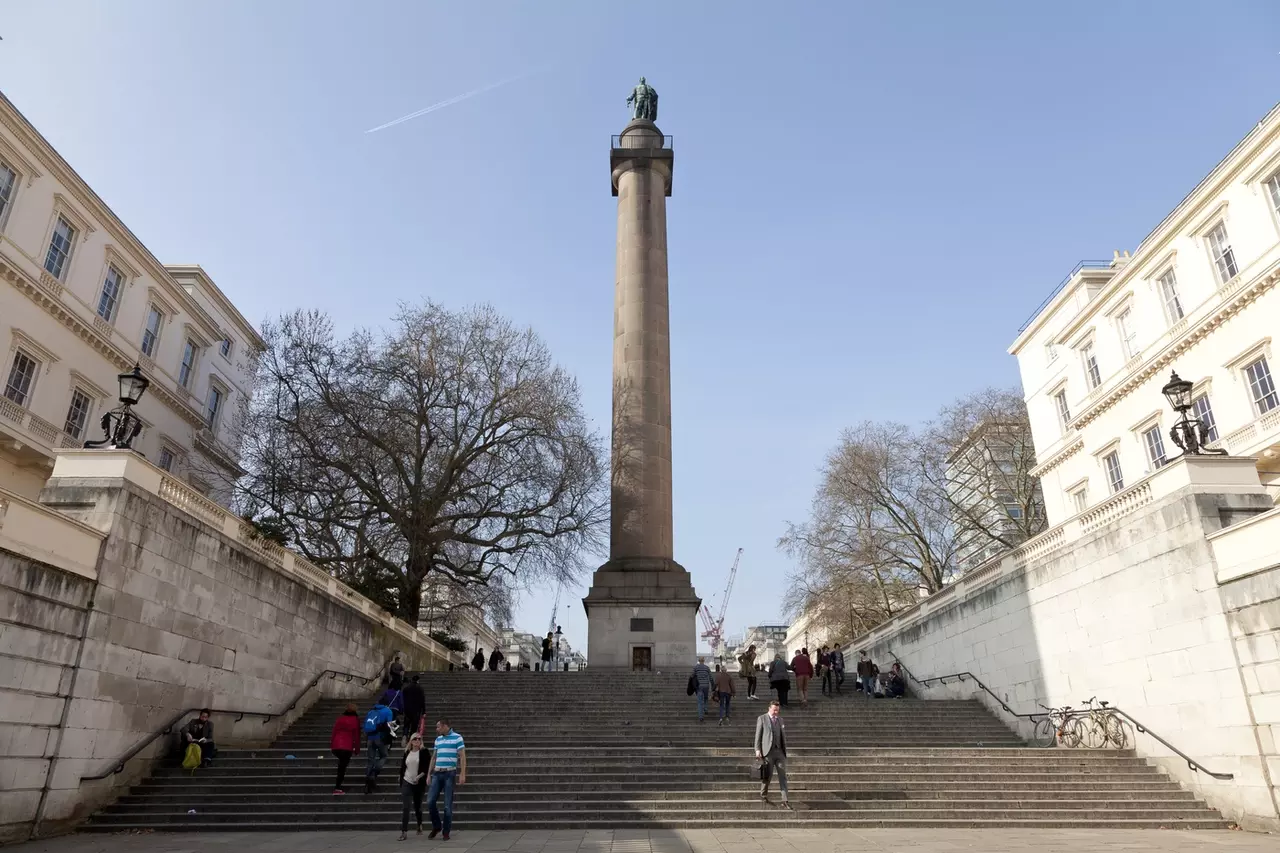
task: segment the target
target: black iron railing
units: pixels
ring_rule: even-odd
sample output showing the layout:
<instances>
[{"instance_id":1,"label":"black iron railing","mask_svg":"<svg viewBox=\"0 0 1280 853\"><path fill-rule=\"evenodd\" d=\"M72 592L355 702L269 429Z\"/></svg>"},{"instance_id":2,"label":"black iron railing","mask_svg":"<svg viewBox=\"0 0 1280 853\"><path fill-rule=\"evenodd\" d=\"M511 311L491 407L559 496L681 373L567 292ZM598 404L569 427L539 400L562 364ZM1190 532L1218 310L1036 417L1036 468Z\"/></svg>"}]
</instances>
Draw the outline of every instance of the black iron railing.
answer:
<instances>
[{"instance_id":1,"label":"black iron railing","mask_svg":"<svg viewBox=\"0 0 1280 853\"><path fill-rule=\"evenodd\" d=\"M886 649L907 675L910 681L926 689L934 684L946 685L948 680L963 682L971 680L983 691L992 697L1003 711L1016 718L1026 719L1035 722L1047 716L1046 712L1030 713L1019 713L1012 710L1007 703L989 688L976 676L969 672L964 672L921 679L915 677L891 650ZM1183 759L1194 772L1203 773L1217 780L1232 780L1235 774L1214 772L1208 769L1143 724L1129 713L1116 706L1107 704L1106 711L1114 713L1126 719L1133 725L1136 732L1150 736Z\"/></svg>"},{"instance_id":2,"label":"black iron railing","mask_svg":"<svg viewBox=\"0 0 1280 853\"><path fill-rule=\"evenodd\" d=\"M1065 287L1080 271L1087 269L1104 269L1109 268L1112 262L1105 260L1081 260L1072 270L1050 293L1018 329L1018 334L1024 332L1044 309Z\"/></svg>"},{"instance_id":3,"label":"black iron railing","mask_svg":"<svg viewBox=\"0 0 1280 853\"><path fill-rule=\"evenodd\" d=\"M211 713L226 715L237 714L235 722L239 722L247 716L262 716L264 726L273 719L288 713L295 709L304 696L327 675L331 680L341 676L347 682L359 680L365 685L379 678L386 668L385 664L375 675L367 677L361 675L331 670L322 671L297 693L288 706L280 711L251 711L210 708ZM188 708L175 715L166 722L164 726L147 737L109 765L106 769L99 773L80 777L80 782L101 780L122 772L127 763L159 738L172 734L176 726L189 715L203 710L203 708Z\"/></svg>"}]
</instances>

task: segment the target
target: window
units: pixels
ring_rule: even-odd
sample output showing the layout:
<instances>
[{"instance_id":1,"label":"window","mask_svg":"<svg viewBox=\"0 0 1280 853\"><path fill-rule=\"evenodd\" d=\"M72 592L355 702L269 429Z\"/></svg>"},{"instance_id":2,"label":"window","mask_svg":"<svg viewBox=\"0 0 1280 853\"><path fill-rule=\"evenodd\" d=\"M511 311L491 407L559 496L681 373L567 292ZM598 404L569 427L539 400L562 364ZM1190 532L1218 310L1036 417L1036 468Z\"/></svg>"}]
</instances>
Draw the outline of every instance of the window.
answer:
<instances>
[{"instance_id":1,"label":"window","mask_svg":"<svg viewBox=\"0 0 1280 853\"><path fill-rule=\"evenodd\" d=\"M24 406L28 405L39 366L38 362L19 348L15 353L6 385L4 396L19 406Z\"/></svg>"},{"instance_id":2,"label":"window","mask_svg":"<svg viewBox=\"0 0 1280 853\"><path fill-rule=\"evenodd\" d=\"M1055 393L1054 398L1058 413L1063 430L1067 429L1071 418L1065 390Z\"/></svg>"},{"instance_id":3,"label":"window","mask_svg":"<svg viewBox=\"0 0 1280 853\"><path fill-rule=\"evenodd\" d=\"M1246 366L1245 371L1253 404L1256 411L1260 415L1275 409L1280 403L1266 357L1264 356Z\"/></svg>"},{"instance_id":4,"label":"window","mask_svg":"<svg viewBox=\"0 0 1280 853\"><path fill-rule=\"evenodd\" d=\"M1277 173L1267 180L1266 185L1271 203L1276 213L1280 215L1280 173ZM0 174L0 181L4 176Z\"/></svg>"},{"instance_id":5,"label":"window","mask_svg":"<svg viewBox=\"0 0 1280 853\"><path fill-rule=\"evenodd\" d=\"M223 357L230 358L232 347L232 342L230 338L224 338L220 344L220 352Z\"/></svg>"},{"instance_id":6,"label":"window","mask_svg":"<svg viewBox=\"0 0 1280 853\"><path fill-rule=\"evenodd\" d=\"M1174 272L1172 268L1159 278L1159 282L1163 303L1168 321L1172 324L1183 318L1185 314L1178 291L1178 286Z\"/></svg>"},{"instance_id":7,"label":"window","mask_svg":"<svg viewBox=\"0 0 1280 853\"><path fill-rule=\"evenodd\" d=\"M158 460L158 467L167 472L172 472L175 457L171 450L167 447L162 446L159 453Z\"/></svg>"},{"instance_id":8,"label":"window","mask_svg":"<svg viewBox=\"0 0 1280 853\"><path fill-rule=\"evenodd\" d=\"M1093 343L1091 342L1081 348L1081 356L1085 372L1087 384L1091 390L1098 387L1101 383L1101 379L1100 370L1096 356Z\"/></svg>"},{"instance_id":9,"label":"window","mask_svg":"<svg viewBox=\"0 0 1280 853\"><path fill-rule=\"evenodd\" d=\"M208 393L206 411L206 422L208 427L211 431L216 429L219 414L224 401L224 394L217 386L211 385Z\"/></svg>"},{"instance_id":10,"label":"window","mask_svg":"<svg viewBox=\"0 0 1280 853\"><path fill-rule=\"evenodd\" d=\"M1110 489L1113 494L1121 491L1124 487L1123 475L1118 455L1118 451L1112 451L1103 458L1103 466Z\"/></svg>"},{"instance_id":11,"label":"window","mask_svg":"<svg viewBox=\"0 0 1280 853\"><path fill-rule=\"evenodd\" d=\"M17 182L17 174L2 161L0 161L0 224L3 223L5 214L8 210L11 203L14 188Z\"/></svg>"},{"instance_id":12,"label":"window","mask_svg":"<svg viewBox=\"0 0 1280 853\"><path fill-rule=\"evenodd\" d=\"M1232 280L1237 275L1238 271L1233 251L1230 245L1224 223L1219 222L1208 234L1208 241L1211 253L1220 282L1224 284Z\"/></svg>"},{"instance_id":13,"label":"window","mask_svg":"<svg viewBox=\"0 0 1280 853\"><path fill-rule=\"evenodd\" d=\"M1122 352L1126 362L1138 354L1135 346L1136 335L1134 331L1131 308L1125 308L1116 318L1116 324L1120 339Z\"/></svg>"},{"instance_id":14,"label":"window","mask_svg":"<svg viewBox=\"0 0 1280 853\"><path fill-rule=\"evenodd\" d=\"M1142 438L1147 455L1153 471L1162 467L1167 461L1163 440L1159 426L1156 425L1143 432Z\"/></svg>"},{"instance_id":15,"label":"window","mask_svg":"<svg viewBox=\"0 0 1280 853\"><path fill-rule=\"evenodd\" d=\"M1087 487L1083 487L1071 493L1072 503L1077 514L1084 512L1088 508L1087 491Z\"/></svg>"},{"instance_id":16,"label":"window","mask_svg":"<svg viewBox=\"0 0 1280 853\"><path fill-rule=\"evenodd\" d=\"M93 400L77 387L73 392L63 431L75 439L83 439L86 425L93 408Z\"/></svg>"},{"instance_id":17,"label":"window","mask_svg":"<svg viewBox=\"0 0 1280 853\"><path fill-rule=\"evenodd\" d=\"M1052 343L1045 343L1046 355L1046 361L1051 364L1057 360L1059 354L1057 346Z\"/></svg>"},{"instance_id":18,"label":"window","mask_svg":"<svg viewBox=\"0 0 1280 853\"><path fill-rule=\"evenodd\" d=\"M148 309L147 321L144 330L141 347L142 352L149 357L154 358L160 336L164 315L152 304Z\"/></svg>"},{"instance_id":19,"label":"window","mask_svg":"<svg viewBox=\"0 0 1280 853\"><path fill-rule=\"evenodd\" d=\"M198 352L196 344L189 339L185 343L178 379L181 386L185 388L189 388L191 379L194 372L195 364Z\"/></svg>"},{"instance_id":20,"label":"window","mask_svg":"<svg viewBox=\"0 0 1280 853\"><path fill-rule=\"evenodd\" d=\"M113 266L108 266L97 310L99 316L109 322L114 320L124 279L121 273Z\"/></svg>"},{"instance_id":21,"label":"window","mask_svg":"<svg viewBox=\"0 0 1280 853\"><path fill-rule=\"evenodd\" d=\"M1192 406L1195 415L1205 427L1205 432L1208 443L1216 442L1219 438L1216 422L1207 394L1194 398Z\"/></svg>"},{"instance_id":22,"label":"window","mask_svg":"<svg viewBox=\"0 0 1280 853\"><path fill-rule=\"evenodd\" d=\"M68 264L76 231L63 216L59 216L56 222L45 259L44 269L58 280L62 280Z\"/></svg>"}]
</instances>

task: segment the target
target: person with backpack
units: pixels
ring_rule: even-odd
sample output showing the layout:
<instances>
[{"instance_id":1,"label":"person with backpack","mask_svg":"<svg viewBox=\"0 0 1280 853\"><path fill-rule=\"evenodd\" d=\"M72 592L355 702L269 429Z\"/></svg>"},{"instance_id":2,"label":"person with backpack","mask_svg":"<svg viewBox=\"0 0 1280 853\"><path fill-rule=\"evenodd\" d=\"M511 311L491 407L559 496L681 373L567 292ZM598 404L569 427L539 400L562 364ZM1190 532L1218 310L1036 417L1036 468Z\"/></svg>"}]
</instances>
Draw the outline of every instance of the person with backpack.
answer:
<instances>
[{"instance_id":1,"label":"person with backpack","mask_svg":"<svg viewBox=\"0 0 1280 853\"><path fill-rule=\"evenodd\" d=\"M769 666L768 672L770 686L777 692L779 707L788 707L788 695L790 687L790 676L788 666L779 651Z\"/></svg>"},{"instance_id":2,"label":"person with backpack","mask_svg":"<svg viewBox=\"0 0 1280 853\"><path fill-rule=\"evenodd\" d=\"M197 718L189 723L184 733L184 740L187 750L192 743L201 749L201 767L209 767L216 752L216 747L214 741L213 725L210 719L210 709L202 709Z\"/></svg>"},{"instance_id":3,"label":"person with backpack","mask_svg":"<svg viewBox=\"0 0 1280 853\"><path fill-rule=\"evenodd\" d=\"M695 689L695 693L697 697L698 723L704 722L705 715L712 682L712 673L705 663L705 657L699 656L691 674L690 682Z\"/></svg>"},{"instance_id":4,"label":"person with backpack","mask_svg":"<svg viewBox=\"0 0 1280 853\"><path fill-rule=\"evenodd\" d=\"M394 712L380 699L366 715L362 728L367 738L368 751L365 778L365 794L372 793L375 788L377 778L388 756L391 743L395 735L393 726Z\"/></svg>"},{"instance_id":5,"label":"person with backpack","mask_svg":"<svg viewBox=\"0 0 1280 853\"><path fill-rule=\"evenodd\" d=\"M830 654L832 668L834 675L835 688L836 692L842 692L842 685L844 681L845 666L845 662L843 653L839 646L834 646Z\"/></svg>"},{"instance_id":6,"label":"person with backpack","mask_svg":"<svg viewBox=\"0 0 1280 853\"><path fill-rule=\"evenodd\" d=\"M356 705L351 702L337 719L334 724L331 735L331 753L339 760L333 794L338 795L345 795L344 782L345 776L350 760L359 750L360 733L361 725Z\"/></svg>"}]
</instances>

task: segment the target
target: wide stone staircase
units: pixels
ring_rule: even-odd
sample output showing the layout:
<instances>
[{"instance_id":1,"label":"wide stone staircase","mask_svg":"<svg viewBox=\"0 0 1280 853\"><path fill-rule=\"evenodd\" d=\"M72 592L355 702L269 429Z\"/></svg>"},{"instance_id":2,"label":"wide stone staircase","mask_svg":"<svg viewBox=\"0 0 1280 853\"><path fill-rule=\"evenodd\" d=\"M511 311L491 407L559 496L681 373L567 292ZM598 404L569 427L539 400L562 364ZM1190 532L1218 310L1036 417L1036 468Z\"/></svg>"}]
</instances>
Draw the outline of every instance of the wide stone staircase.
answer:
<instances>
[{"instance_id":1,"label":"wide stone staircase","mask_svg":"<svg viewBox=\"0 0 1280 853\"><path fill-rule=\"evenodd\" d=\"M1230 823L1130 751L1029 748L977 701L866 700L847 680L844 694L828 700L814 687L807 710L796 703L783 711L789 747L790 812L779 809L776 779L768 803L760 801L751 746L755 718L768 704L736 696L730 724L697 723L695 700L685 694L686 674L620 674L585 672L424 673L428 722L445 715L465 738L469 760L468 780L455 799L455 830L756 827L1085 827L1222 829ZM190 773L175 765L163 768L88 823L89 830L386 830L399 822L398 749L393 750L373 795L360 794L365 753L352 760L344 797L332 794L336 762L328 748L331 726L346 700L321 700L268 749L221 751L213 767Z\"/></svg>"}]
</instances>

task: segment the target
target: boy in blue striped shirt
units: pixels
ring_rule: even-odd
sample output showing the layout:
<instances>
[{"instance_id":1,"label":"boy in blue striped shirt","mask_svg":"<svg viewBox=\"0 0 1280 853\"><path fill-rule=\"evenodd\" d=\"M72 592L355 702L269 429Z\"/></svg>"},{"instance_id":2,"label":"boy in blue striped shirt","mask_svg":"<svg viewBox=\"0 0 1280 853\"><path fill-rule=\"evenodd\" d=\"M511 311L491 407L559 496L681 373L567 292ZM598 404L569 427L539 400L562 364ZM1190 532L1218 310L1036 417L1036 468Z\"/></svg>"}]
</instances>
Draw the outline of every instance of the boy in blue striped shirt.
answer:
<instances>
[{"instance_id":1,"label":"boy in blue striped shirt","mask_svg":"<svg viewBox=\"0 0 1280 853\"><path fill-rule=\"evenodd\" d=\"M452 729L447 719L441 718L436 725L437 735L428 772L430 785L427 795L432 829L428 838L435 838L443 829L443 840L449 840L452 822L454 790L456 785L466 784L466 759L465 744L461 735ZM444 795L444 808L443 823L437 807L437 801L442 791Z\"/></svg>"}]
</instances>

